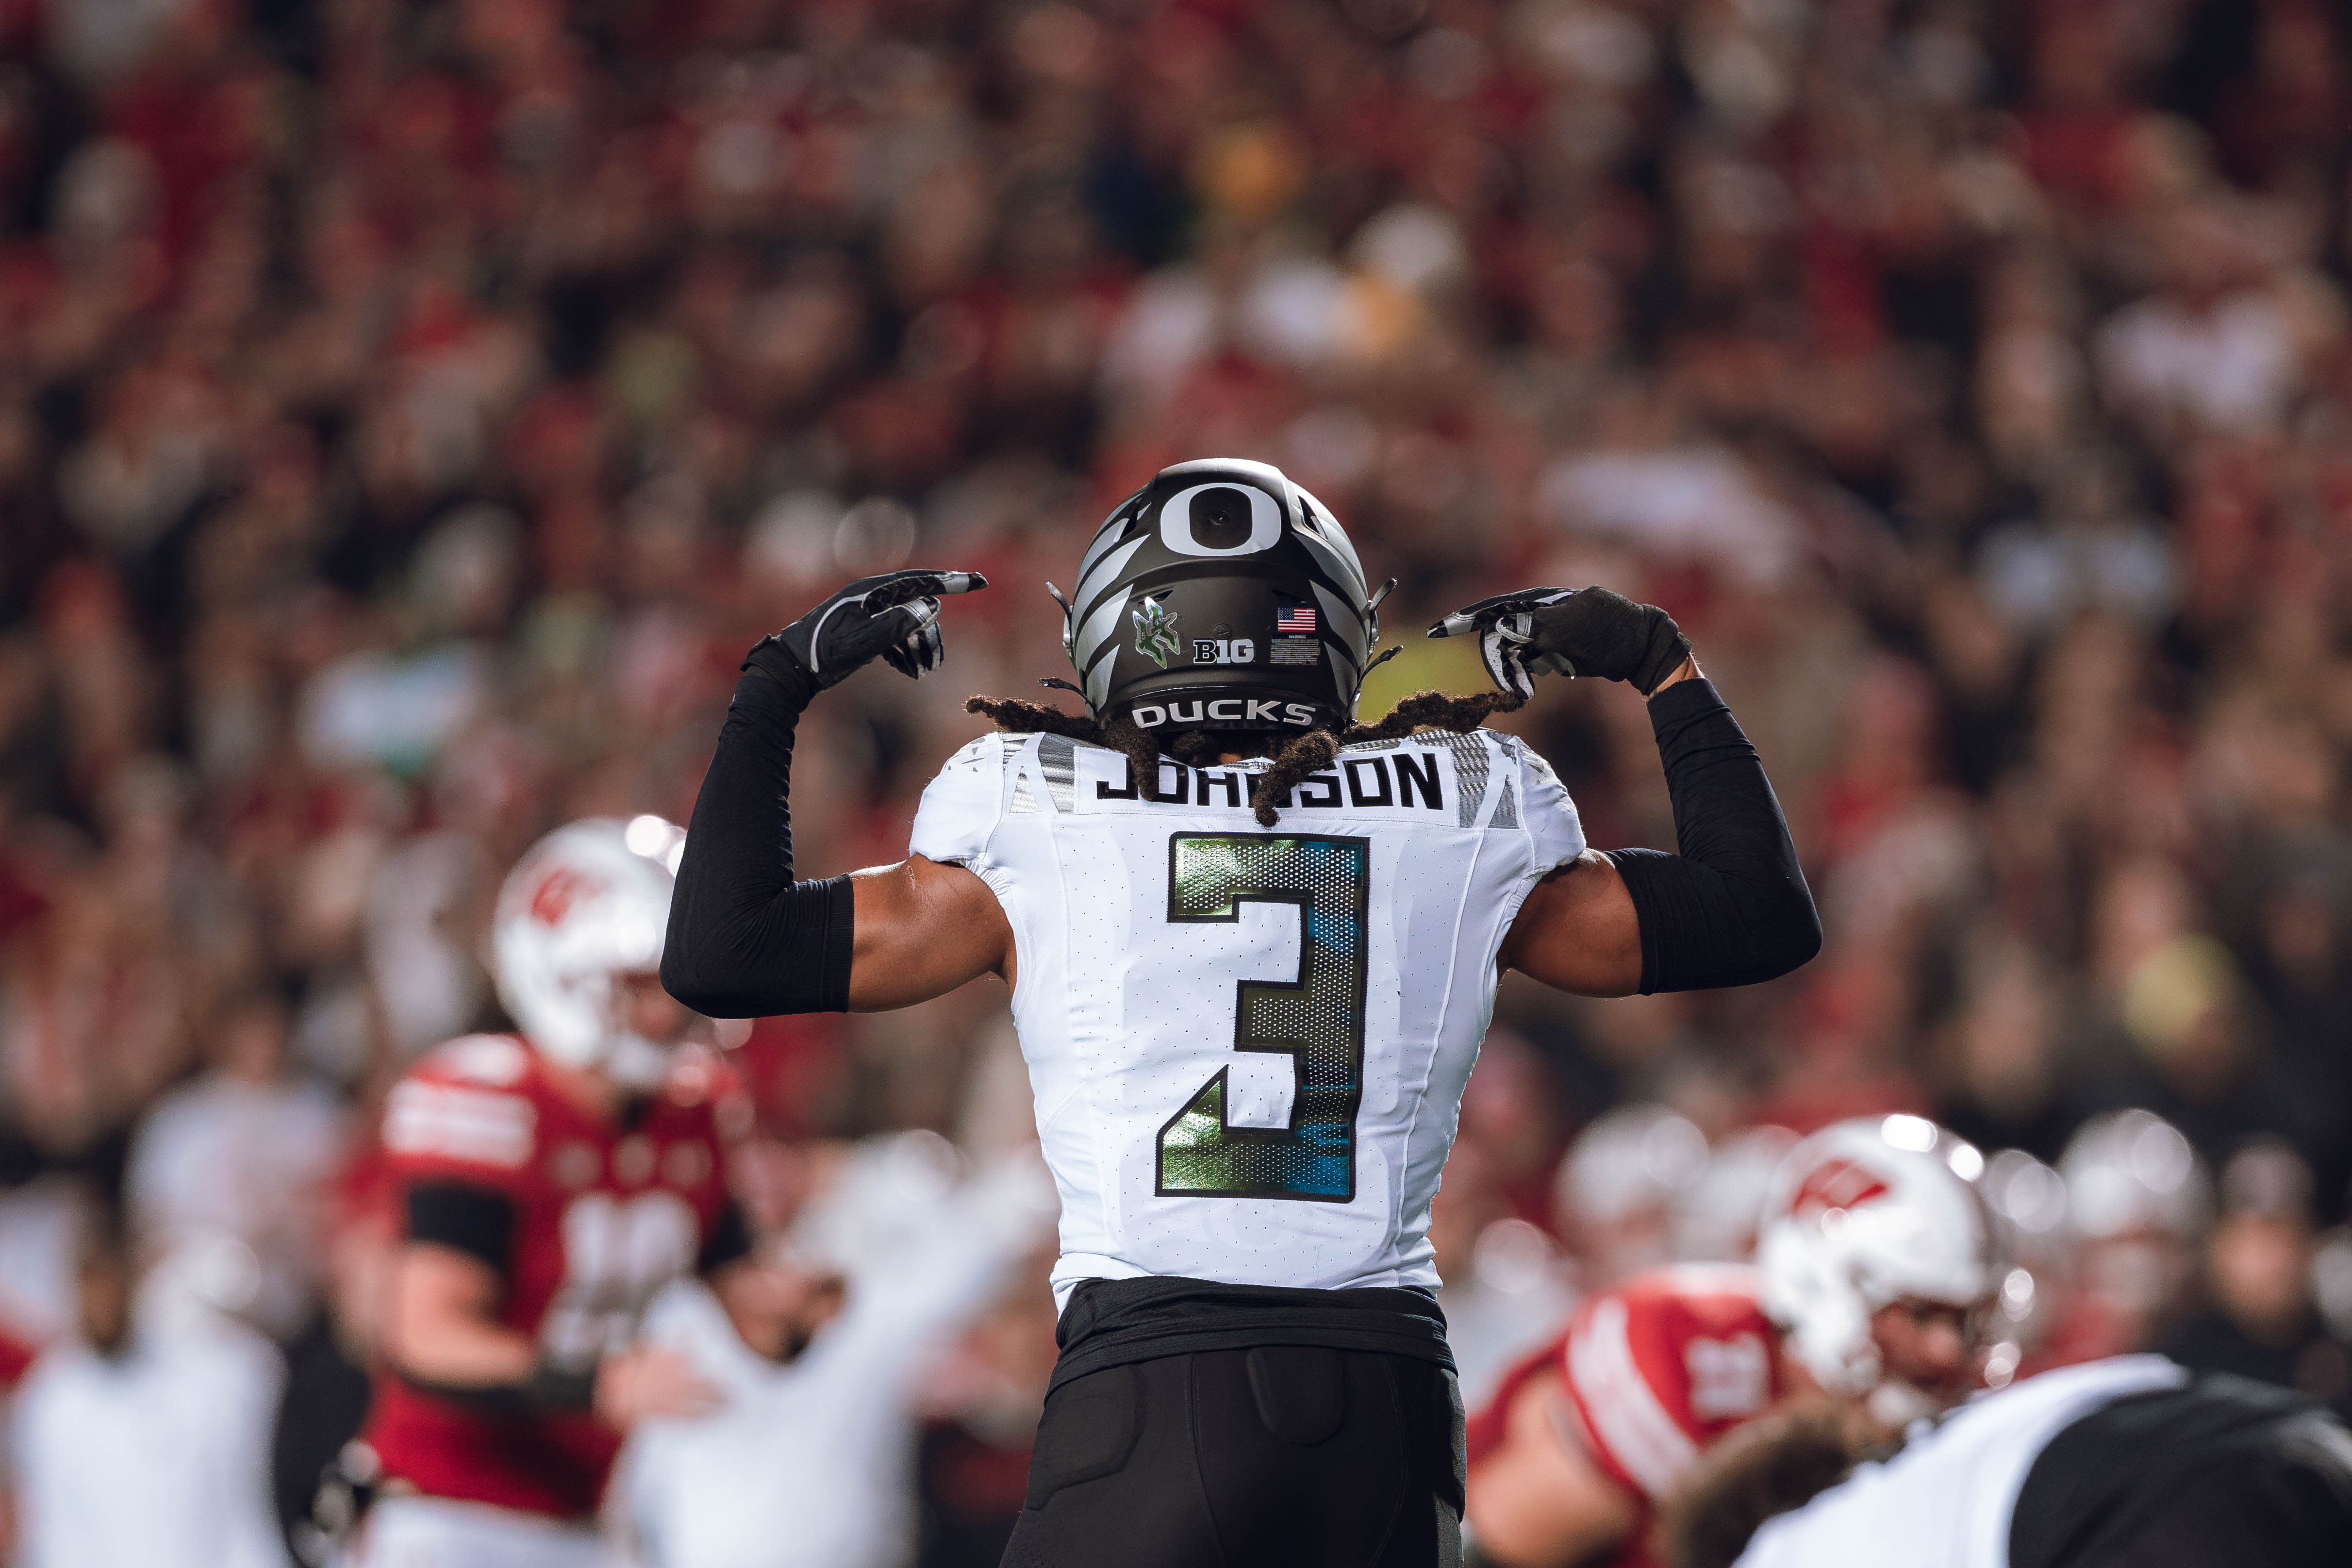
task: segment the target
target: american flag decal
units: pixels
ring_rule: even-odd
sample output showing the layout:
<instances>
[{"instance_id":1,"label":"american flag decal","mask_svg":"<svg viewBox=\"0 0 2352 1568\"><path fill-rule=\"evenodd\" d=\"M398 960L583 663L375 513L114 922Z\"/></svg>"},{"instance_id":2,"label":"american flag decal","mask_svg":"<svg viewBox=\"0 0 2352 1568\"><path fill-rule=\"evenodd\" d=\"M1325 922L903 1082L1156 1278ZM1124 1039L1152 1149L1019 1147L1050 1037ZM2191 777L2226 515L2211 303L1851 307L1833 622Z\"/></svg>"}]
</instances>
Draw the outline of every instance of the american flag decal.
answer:
<instances>
[{"instance_id":1,"label":"american flag decal","mask_svg":"<svg viewBox=\"0 0 2352 1568\"><path fill-rule=\"evenodd\" d=\"M1313 635L1318 632L1317 610L1308 606L1291 606L1279 608L1274 632L1278 635Z\"/></svg>"}]
</instances>

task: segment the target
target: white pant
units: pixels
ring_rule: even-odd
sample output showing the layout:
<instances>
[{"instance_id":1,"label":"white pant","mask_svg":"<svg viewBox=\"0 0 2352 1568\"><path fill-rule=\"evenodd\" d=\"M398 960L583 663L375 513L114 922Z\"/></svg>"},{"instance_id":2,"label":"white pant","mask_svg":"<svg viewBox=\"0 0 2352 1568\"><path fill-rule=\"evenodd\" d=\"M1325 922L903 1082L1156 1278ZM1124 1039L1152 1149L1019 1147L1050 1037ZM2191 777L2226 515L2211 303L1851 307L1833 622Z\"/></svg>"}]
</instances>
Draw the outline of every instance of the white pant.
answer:
<instances>
[{"instance_id":1,"label":"white pant","mask_svg":"<svg viewBox=\"0 0 2352 1568\"><path fill-rule=\"evenodd\" d=\"M472 1502L412 1496L381 1500L369 1510L350 1557L348 1568L621 1568L623 1561L593 1529L533 1514Z\"/></svg>"}]
</instances>

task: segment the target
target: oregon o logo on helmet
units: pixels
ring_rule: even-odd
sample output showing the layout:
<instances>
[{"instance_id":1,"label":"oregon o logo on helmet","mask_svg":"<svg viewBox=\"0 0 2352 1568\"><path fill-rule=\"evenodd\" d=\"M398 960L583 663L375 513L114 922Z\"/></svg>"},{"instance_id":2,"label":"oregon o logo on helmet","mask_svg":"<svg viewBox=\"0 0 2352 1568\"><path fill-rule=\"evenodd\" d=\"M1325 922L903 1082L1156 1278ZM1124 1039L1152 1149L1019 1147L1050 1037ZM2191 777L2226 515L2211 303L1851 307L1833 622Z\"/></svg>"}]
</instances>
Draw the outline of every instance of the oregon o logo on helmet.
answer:
<instances>
[{"instance_id":1,"label":"oregon o logo on helmet","mask_svg":"<svg viewBox=\"0 0 2352 1568\"><path fill-rule=\"evenodd\" d=\"M1131 721L1139 728L1150 729L1171 723L1189 726L1216 725L1221 723L1278 724L1302 727L1311 727L1316 717L1308 704L1255 698L1231 697L1177 702L1136 704L1130 711Z\"/></svg>"},{"instance_id":2,"label":"oregon o logo on helmet","mask_svg":"<svg viewBox=\"0 0 2352 1568\"><path fill-rule=\"evenodd\" d=\"M1161 544L1173 553L1190 557L1229 557L1258 553L1273 548L1282 538L1282 510L1273 497L1260 488L1228 480L1190 486L1161 504L1158 528Z\"/></svg>"}]
</instances>

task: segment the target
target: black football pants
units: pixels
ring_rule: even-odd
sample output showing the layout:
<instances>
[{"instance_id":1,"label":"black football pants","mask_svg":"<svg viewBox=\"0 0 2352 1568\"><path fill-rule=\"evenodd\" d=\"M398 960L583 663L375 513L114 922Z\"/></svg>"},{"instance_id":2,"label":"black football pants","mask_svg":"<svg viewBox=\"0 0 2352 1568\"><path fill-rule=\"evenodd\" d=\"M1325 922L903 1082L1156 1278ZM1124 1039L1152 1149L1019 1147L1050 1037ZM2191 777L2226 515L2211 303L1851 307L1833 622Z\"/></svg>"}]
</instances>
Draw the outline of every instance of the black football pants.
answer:
<instances>
[{"instance_id":1,"label":"black football pants","mask_svg":"<svg viewBox=\"0 0 2352 1568\"><path fill-rule=\"evenodd\" d=\"M1009 1568L1458 1568L1464 1487L1462 1408L1454 1375L1441 1366L1403 1355L1304 1346L1263 1346L1166 1356L1108 1368L1073 1379L1050 1394L1041 1423L1024 1507L1003 1562Z\"/></svg>"}]
</instances>

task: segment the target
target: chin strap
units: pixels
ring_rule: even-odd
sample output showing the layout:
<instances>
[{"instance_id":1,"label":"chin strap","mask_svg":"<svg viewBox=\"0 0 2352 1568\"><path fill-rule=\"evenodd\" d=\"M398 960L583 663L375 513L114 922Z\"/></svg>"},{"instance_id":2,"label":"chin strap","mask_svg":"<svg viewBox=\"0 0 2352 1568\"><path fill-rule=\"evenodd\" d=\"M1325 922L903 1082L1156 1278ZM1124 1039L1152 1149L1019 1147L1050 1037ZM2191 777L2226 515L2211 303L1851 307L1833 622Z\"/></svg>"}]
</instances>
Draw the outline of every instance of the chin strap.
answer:
<instances>
[{"instance_id":1,"label":"chin strap","mask_svg":"<svg viewBox=\"0 0 2352 1568\"><path fill-rule=\"evenodd\" d=\"M1348 706L1348 717L1352 722L1356 717L1364 685L1374 671L1402 652L1402 644L1392 644L1388 648L1377 654L1367 664L1359 679L1359 684Z\"/></svg>"}]
</instances>

